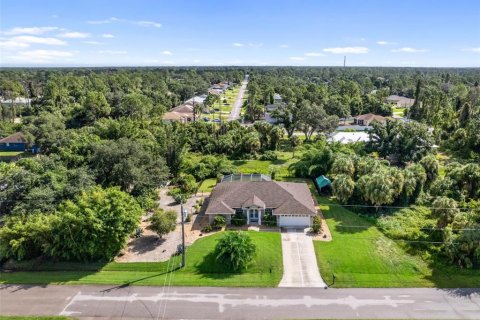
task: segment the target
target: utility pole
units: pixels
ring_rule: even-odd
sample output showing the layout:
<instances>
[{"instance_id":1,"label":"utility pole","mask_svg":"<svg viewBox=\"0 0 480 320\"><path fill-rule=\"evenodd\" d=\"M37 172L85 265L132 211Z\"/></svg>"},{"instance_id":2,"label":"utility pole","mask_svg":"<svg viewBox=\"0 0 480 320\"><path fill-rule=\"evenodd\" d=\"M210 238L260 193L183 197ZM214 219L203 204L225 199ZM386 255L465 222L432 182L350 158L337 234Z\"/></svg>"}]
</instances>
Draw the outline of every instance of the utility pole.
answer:
<instances>
[{"instance_id":1,"label":"utility pole","mask_svg":"<svg viewBox=\"0 0 480 320\"><path fill-rule=\"evenodd\" d=\"M183 200L182 198L181 205L181 216L182 242L182 261L181 266L182 268L186 266L186 261L185 238L184 219L183 204Z\"/></svg>"},{"instance_id":2,"label":"utility pole","mask_svg":"<svg viewBox=\"0 0 480 320\"><path fill-rule=\"evenodd\" d=\"M343 65L345 69L346 65L346 56L344 56L344 65Z\"/></svg>"}]
</instances>

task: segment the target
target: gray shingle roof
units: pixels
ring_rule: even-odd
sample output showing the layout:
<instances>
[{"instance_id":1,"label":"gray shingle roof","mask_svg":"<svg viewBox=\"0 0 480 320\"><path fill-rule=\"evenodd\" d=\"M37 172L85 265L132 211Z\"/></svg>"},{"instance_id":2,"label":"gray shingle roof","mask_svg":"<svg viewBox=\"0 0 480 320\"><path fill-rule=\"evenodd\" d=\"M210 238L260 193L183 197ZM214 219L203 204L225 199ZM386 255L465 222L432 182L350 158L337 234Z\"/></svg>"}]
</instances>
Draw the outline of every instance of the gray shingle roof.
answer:
<instances>
[{"instance_id":1,"label":"gray shingle roof","mask_svg":"<svg viewBox=\"0 0 480 320\"><path fill-rule=\"evenodd\" d=\"M262 203L267 208L273 208L273 215L291 214L306 215L313 215L317 213L310 191L306 183L281 182L273 181L249 181L247 182L224 182L217 184L211 194L208 206L207 205L206 214L217 214L234 213L233 208L240 208L253 204L262 207Z\"/></svg>"}]
</instances>

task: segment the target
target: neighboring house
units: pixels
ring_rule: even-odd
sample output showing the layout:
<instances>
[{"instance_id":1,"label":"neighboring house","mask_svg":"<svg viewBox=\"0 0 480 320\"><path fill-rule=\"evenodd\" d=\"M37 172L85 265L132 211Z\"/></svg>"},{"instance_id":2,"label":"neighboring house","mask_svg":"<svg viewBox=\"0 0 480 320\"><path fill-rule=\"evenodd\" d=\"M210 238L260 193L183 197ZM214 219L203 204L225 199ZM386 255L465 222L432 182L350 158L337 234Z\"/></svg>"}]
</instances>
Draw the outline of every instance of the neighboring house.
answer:
<instances>
[{"instance_id":1,"label":"neighboring house","mask_svg":"<svg viewBox=\"0 0 480 320\"><path fill-rule=\"evenodd\" d=\"M165 121L177 121L183 123L185 123L193 121L193 108L194 108L192 100L197 98L198 97L194 97L194 98L189 100L182 104L172 109L164 114L163 119ZM197 103L196 99L194 103Z\"/></svg>"},{"instance_id":2,"label":"neighboring house","mask_svg":"<svg viewBox=\"0 0 480 320\"><path fill-rule=\"evenodd\" d=\"M0 151L6 151L21 152L30 151L33 153L38 153L39 149L35 145L28 149L28 142L26 139L24 134L20 132L17 132L0 140Z\"/></svg>"},{"instance_id":3,"label":"neighboring house","mask_svg":"<svg viewBox=\"0 0 480 320\"><path fill-rule=\"evenodd\" d=\"M31 103L31 99L23 97L18 97L12 100L13 99L5 99L2 97L0 97L0 103L4 105L9 105L13 104L18 105L30 105Z\"/></svg>"},{"instance_id":4,"label":"neighboring house","mask_svg":"<svg viewBox=\"0 0 480 320\"><path fill-rule=\"evenodd\" d=\"M280 101L273 104L269 104L265 106L265 121L266 121L271 124L275 124L277 123L277 119L271 115L272 112L282 107L286 107L286 103Z\"/></svg>"},{"instance_id":5,"label":"neighboring house","mask_svg":"<svg viewBox=\"0 0 480 320\"><path fill-rule=\"evenodd\" d=\"M359 115L355 117L354 118L354 125L367 126L368 126L374 121L376 121L384 125L386 124L387 118L379 115L371 114L373 113L369 113L367 114Z\"/></svg>"},{"instance_id":6,"label":"neighboring house","mask_svg":"<svg viewBox=\"0 0 480 320\"><path fill-rule=\"evenodd\" d=\"M312 218L318 213L309 189L306 183L283 182L271 181L236 181L232 179L232 182L224 181L216 185L211 194L208 203L205 214L209 217L209 221L213 221L214 217L218 215L225 216L227 223L231 222L232 216L236 213L243 213L247 219L247 224L261 225L265 215L272 215L276 218L278 227L307 227L311 226Z\"/></svg>"},{"instance_id":7,"label":"neighboring house","mask_svg":"<svg viewBox=\"0 0 480 320\"><path fill-rule=\"evenodd\" d=\"M369 140L369 135L367 132L361 131L359 132L335 132L335 133L331 135L330 140L334 142L339 142L343 144L353 143L358 142L368 142Z\"/></svg>"},{"instance_id":8,"label":"neighboring house","mask_svg":"<svg viewBox=\"0 0 480 320\"><path fill-rule=\"evenodd\" d=\"M412 99L396 95L391 95L385 99L386 102L392 104L396 105L399 108L406 108L410 107L415 103L415 99Z\"/></svg>"}]
</instances>

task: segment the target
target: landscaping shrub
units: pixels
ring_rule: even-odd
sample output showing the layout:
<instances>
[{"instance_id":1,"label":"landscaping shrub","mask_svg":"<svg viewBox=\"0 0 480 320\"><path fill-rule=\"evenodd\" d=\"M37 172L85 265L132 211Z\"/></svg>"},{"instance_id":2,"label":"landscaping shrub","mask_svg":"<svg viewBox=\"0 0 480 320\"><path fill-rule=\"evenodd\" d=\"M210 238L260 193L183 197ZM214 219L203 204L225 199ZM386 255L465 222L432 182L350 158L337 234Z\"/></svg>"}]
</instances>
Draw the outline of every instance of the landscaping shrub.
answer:
<instances>
[{"instance_id":1,"label":"landscaping shrub","mask_svg":"<svg viewBox=\"0 0 480 320\"><path fill-rule=\"evenodd\" d=\"M163 209L156 209L153 214L150 218L150 223L149 229L157 233L161 237L166 234L170 232L175 230L176 226L177 214L175 211L171 210L164 211Z\"/></svg>"},{"instance_id":2,"label":"landscaping shrub","mask_svg":"<svg viewBox=\"0 0 480 320\"><path fill-rule=\"evenodd\" d=\"M227 265L232 271L239 271L245 269L255 256L256 251L256 247L249 235L243 232L226 232L219 240L215 249L216 260Z\"/></svg>"},{"instance_id":3,"label":"landscaping shrub","mask_svg":"<svg viewBox=\"0 0 480 320\"><path fill-rule=\"evenodd\" d=\"M269 227L273 227L277 225L277 221L276 217L271 214L267 214L263 217L262 222L263 224L269 226Z\"/></svg>"},{"instance_id":4,"label":"landscaping shrub","mask_svg":"<svg viewBox=\"0 0 480 320\"><path fill-rule=\"evenodd\" d=\"M212 232L213 229L211 225L209 224L207 224L207 225L203 227L201 231L204 233L207 233Z\"/></svg>"},{"instance_id":5,"label":"landscaping shrub","mask_svg":"<svg viewBox=\"0 0 480 320\"><path fill-rule=\"evenodd\" d=\"M322 228L321 227L321 219L319 215L313 217L312 231L317 234L321 232Z\"/></svg>"},{"instance_id":6,"label":"landscaping shrub","mask_svg":"<svg viewBox=\"0 0 480 320\"><path fill-rule=\"evenodd\" d=\"M243 226L247 223L247 219L246 216L242 213L239 212L234 214L231 220L231 223L236 226Z\"/></svg>"},{"instance_id":7,"label":"landscaping shrub","mask_svg":"<svg viewBox=\"0 0 480 320\"><path fill-rule=\"evenodd\" d=\"M218 215L214 218L212 225L213 229L219 230L220 229L226 225L226 222L225 217Z\"/></svg>"}]
</instances>

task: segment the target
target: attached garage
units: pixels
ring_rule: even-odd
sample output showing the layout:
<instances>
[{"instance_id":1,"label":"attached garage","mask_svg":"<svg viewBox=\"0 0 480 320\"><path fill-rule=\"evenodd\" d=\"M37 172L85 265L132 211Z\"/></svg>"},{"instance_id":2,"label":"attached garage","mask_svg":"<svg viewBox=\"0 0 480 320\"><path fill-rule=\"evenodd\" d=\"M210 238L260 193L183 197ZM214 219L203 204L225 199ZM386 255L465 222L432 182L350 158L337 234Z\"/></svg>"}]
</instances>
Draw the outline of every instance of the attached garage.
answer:
<instances>
[{"instance_id":1,"label":"attached garage","mask_svg":"<svg viewBox=\"0 0 480 320\"><path fill-rule=\"evenodd\" d=\"M307 215L279 215L278 218L278 226L281 227L310 227L311 216Z\"/></svg>"}]
</instances>

